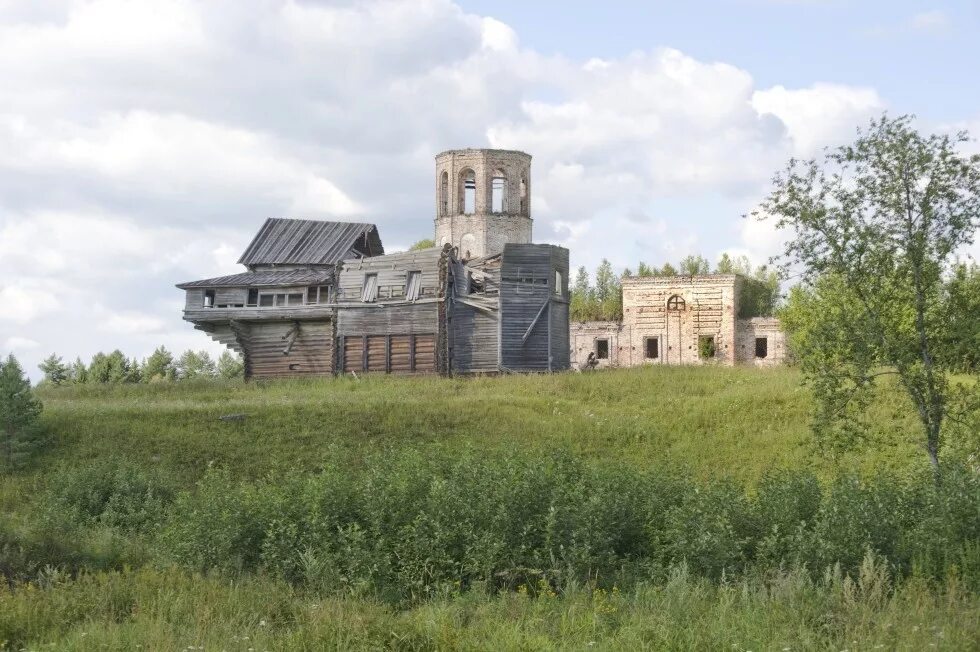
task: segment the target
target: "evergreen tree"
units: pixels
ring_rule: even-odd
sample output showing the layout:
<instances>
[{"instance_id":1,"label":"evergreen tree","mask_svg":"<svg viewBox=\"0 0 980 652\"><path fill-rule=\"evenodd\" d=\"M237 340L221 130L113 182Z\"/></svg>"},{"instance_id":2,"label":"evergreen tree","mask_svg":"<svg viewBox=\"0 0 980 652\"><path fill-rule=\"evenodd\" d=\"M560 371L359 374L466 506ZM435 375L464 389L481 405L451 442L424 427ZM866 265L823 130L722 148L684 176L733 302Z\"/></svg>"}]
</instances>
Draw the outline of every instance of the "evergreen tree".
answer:
<instances>
[{"instance_id":1,"label":"evergreen tree","mask_svg":"<svg viewBox=\"0 0 980 652\"><path fill-rule=\"evenodd\" d=\"M181 356L176 364L177 372L177 377L182 380L201 378L215 378L217 373L216 365L210 355L205 351L196 352L192 350L187 350Z\"/></svg>"},{"instance_id":2,"label":"evergreen tree","mask_svg":"<svg viewBox=\"0 0 980 652\"><path fill-rule=\"evenodd\" d=\"M678 271L667 261L659 270L655 270L655 275L664 276L678 276Z\"/></svg>"},{"instance_id":3,"label":"evergreen tree","mask_svg":"<svg viewBox=\"0 0 980 652\"><path fill-rule=\"evenodd\" d=\"M14 356L10 355L5 361L0 361L0 461L5 469L10 470L23 464L32 452L41 443L38 423L42 408L41 402L34 397L30 383Z\"/></svg>"},{"instance_id":4,"label":"evergreen tree","mask_svg":"<svg viewBox=\"0 0 980 652\"><path fill-rule=\"evenodd\" d=\"M176 372L174 358L171 352L163 346L160 346L148 357L143 366L142 371L142 380L145 382L153 382L170 381L176 379Z\"/></svg>"},{"instance_id":5,"label":"evergreen tree","mask_svg":"<svg viewBox=\"0 0 980 652\"><path fill-rule=\"evenodd\" d=\"M607 259L603 259L596 271L596 280L595 299L597 306L597 319L604 320L621 320L622 295L619 280L614 273L611 264Z\"/></svg>"},{"instance_id":6,"label":"evergreen tree","mask_svg":"<svg viewBox=\"0 0 980 652\"><path fill-rule=\"evenodd\" d=\"M77 357L75 362L70 365L68 373L68 381L72 384L85 384L88 380L88 369L80 357Z\"/></svg>"},{"instance_id":7,"label":"evergreen tree","mask_svg":"<svg viewBox=\"0 0 980 652\"><path fill-rule=\"evenodd\" d=\"M88 377L90 382L106 384L113 384L133 381L133 374L129 361L122 352L117 349L107 355L101 352L97 353L93 358L88 371Z\"/></svg>"},{"instance_id":8,"label":"evergreen tree","mask_svg":"<svg viewBox=\"0 0 980 652\"><path fill-rule=\"evenodd\" d=\"M640 261L638 265L637 274L638 277L649 277L657 275L657 271L656 268L651 267L644 262Z\"/></svg>"},{"instance_id":9,"label":"evergreen tree","mask_svg":"<svg viewBox=\"0 0 980 652\"><path fill-rule=\"evenodd\" d=\"M716 264L715 273L720 274L740 274L746 276L752 276L752 271L751 264L748 258L743 255L736 258L731 257L728 253L723 253Z\"/></svg>"},{"instance_id":10,"label":"evergreen tree","mask_svg":"<svg viewBox=\"0 0 980 652\"><path fill-rule=\"evenodd\" d=\"M52 385L59 386L67 383L69 379L69 367L63 363L62 358L53 354L40 363L39 368L44 375L44 382Z\"/></svg>"},{"instance_id":11,"label":"evergreen tree","mask_svg":"<svg viewBox=\"0 0 980 652\"><path fill-rule=\"evenodd\" d=\"M679 264L680 274L689 276L709 274L710 269L709 262L703 256L697 255L687 255Z\"/></svg>"},{"instance_id":12,"label":"evergreen tree","mask_svg":"<svg viewBox=\"0 0 980 652\"><path fill-rule=\"evenodd\" d=\"M594 318L591 311L593 300L593 291L590 285L588 273L585 267L581 265L578 269L574 285L571 292L570 305L570 317L572 321L587 321Z\"/></svg>"},{"instance_id":13,"label":"evergreen tree","mask_svg":"<svg viewBox=\"0 0 980 652\"><path fill-rule=\"evenodd\" d=\"M231 351L225 350L218 358L216 367L218 376L224 379L231 379L243 377L244 373L244 365L242 359L237 355L232 353Z\"/></svg>"},{"instance_id":14,"label":"evergreen tree","mask_svg":"<svg viewBox=\"0 0 980 652\"><path fill-rule=\"evenodd\" d=\"M431 238L427 238L418 241L414 243L409 247L409 251L415 251L435 247L436 245L435 241Z\"/></svg>"}]
</instances>

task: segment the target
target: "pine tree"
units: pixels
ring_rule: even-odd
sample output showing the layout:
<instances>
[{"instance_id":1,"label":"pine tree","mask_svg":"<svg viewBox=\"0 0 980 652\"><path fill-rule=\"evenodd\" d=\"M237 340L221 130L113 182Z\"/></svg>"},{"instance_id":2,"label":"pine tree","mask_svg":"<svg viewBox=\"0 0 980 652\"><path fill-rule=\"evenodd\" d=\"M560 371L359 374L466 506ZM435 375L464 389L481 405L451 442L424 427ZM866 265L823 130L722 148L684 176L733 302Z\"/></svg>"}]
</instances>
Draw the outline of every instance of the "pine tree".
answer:
<instances>
[{"instance_id":1,"label":"pine tree","mask_svg":"<svg viewBox=\"0 0 980 652\"><path fill-rule=\"evenodd\" d=\"M148 357L143 366L142 373L142 378L144 382L157 382L174 380L176 376L176 372L173 355L164 346L160 346Z\"/></svg>"},{"instance_id":2,"label":"pine tree","mask_svg":"<svg viewBox=\"0 0 980 652\"><path fill-rule=\"evenodd\" d=\"M697 255L690 255L683 258L678 266L682 275L691 276L708 274L710 270L709 262L703 256Z\"/></svg>"},{"instance_id":3,"label":"pine tree","mask_svg":"<svg viewBox=\"0 0 980 652\"><path fill-rule=\"evenodd\" d=\"M33 451L41 442L41 432L38 423L42 408L41 402L34 397L30 383L14 356L10 355L5 361L0 361L0 462L7 471L21 466Z\"/></svg>"},{"instance_id":4,"label":"pine tree","mask_svg":"<svg viewBox=\"0 0 980 652\"><path fill-rule=\"evenodd\" d=\"M219 357L217 361L217 372L218 376L224 379L231 379L243 377L244 372L244 365L242 359L237 355L231 353L230 351L226 350Z\"/></svg>"},{"instance_id":5,"label":"pine tree","mask_svg":"<svg viewBox=\"0 0 980 652\"><path fill-rule=\"evenodd\" d=\"M85 384L88 380L88 369L80 357L77 357L75 362L70 365L68 373L68 381L72 384Z\"/></svg>"},{"instance_id":6,"label":"pine tree","mask_svg":"<svg viewBox=\"0 0 980 652\"><path fill-rule=\"evenodd\" d=\"M69 379L69 367L63 363L62 358L53 354L39 364L39 368L44 375L44 382L57 386L67 383Z\"/></svg>"},{"instance_id":7,"label":"pine tree","mask_svg":"<svg viewBox=\"0 0 980 652\"><path fill-rule=\"evenodd\" d=\"M176 365L178 378L182 380L200 378L216 378L217 372L214 361L206 351L202 351L196 352L192 350L187 350L181 356Z\"/></svg>"}]
</instances>

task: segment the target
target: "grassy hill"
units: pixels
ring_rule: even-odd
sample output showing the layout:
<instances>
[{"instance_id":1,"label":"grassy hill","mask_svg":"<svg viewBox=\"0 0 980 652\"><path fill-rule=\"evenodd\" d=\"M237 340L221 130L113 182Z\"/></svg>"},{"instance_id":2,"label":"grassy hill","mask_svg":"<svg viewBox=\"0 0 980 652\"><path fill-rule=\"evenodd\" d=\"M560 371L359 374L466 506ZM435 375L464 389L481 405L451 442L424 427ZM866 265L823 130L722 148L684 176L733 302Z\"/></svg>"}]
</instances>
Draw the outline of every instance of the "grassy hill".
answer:
<instances>
[{"instance_id":1,"label":"grassy hill","mask_svg":"<svg viewBox=\"0 0 980 652\"><path fill-rule=\"evenodd\" d=\"M228 467L235 475L254 477L289 468L315 469L325 455L340 455L354 463L368 453L391 448L508 450L517 447L533 450L564 448L586 458L638 466L679 466L702 478L727 476L751 483L770 467L811 467L824 474L846 469L900 468L920 460L912 444L850 457L835 464L815 459L808 444L809 397L792 368L766 371L726 368L644 368L585 374L492 377L469 379L375 377L245 384L197 383L63 388L43 392L46 424L58 440L39 464L41 471L63 460L78 462L111 454L158 464L188 480L195 479L209 462ZM883 400L878 415L882 428L911 433L917 424L898 413L904 403L898 393ZM243 421L220 421L218 416L243 413Z\"/></svg>"},{"instance_id":2,"label":"grassy hill","mask_svg":"<svg viewBox=\"0 0 980 652\"><path fill-rule=\"evenodd\" d=\"M875 410L876 421L896 444L831 460L815 455L808 438L809 396L793 369L647 368L582 374L459 379L374 377L264 383L197 383L48 389L40 392L50 443L30 466L0 479L0 570L11 584L0 592L0 648L134 649L323 649L581 648L730 649L925 649L932 643L960 650L979 637L980 485L970 474L952 479L942 493L933 488L900 394L885 389Z\"/></svg>"}]
</instances>

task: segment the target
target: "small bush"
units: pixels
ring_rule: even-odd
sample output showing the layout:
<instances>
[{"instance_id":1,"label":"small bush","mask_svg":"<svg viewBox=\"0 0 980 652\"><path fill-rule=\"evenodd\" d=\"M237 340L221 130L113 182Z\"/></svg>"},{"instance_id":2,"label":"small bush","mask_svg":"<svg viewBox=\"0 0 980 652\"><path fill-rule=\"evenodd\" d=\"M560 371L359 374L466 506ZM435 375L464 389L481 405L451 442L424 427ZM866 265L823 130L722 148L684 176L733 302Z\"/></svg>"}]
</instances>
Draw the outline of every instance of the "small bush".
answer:
<instances>
[{"instance_id":1,"label":"small bush","mask_svg":"<svg viewBox=\"0 0 980 652\"><path fill-rule=\"evenodd\" d=\"M49 477L41 499L41 509L48 524L58 526L104 526L134 533L144 532L163 524L165 509L171 500L172 493L159 474L138 466L120 460L108 459L94 462L86 466L65 468Z\"/></svg>"}]
</instances>

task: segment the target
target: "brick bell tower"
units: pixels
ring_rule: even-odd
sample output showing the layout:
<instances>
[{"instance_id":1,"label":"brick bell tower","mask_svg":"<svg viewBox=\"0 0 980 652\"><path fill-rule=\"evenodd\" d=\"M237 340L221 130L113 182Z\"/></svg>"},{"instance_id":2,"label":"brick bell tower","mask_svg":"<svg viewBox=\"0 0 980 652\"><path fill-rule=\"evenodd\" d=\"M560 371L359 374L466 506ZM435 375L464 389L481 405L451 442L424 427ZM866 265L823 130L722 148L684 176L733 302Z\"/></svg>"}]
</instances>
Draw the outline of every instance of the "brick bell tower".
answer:
<instances>
[{"instance_id":1,"label":"brick bell tower","mask_svg":"<svg viewBox=\"0 0 980 652\"><path fill-rule=\"evenodd\" d=\"M445 151L436 156L436 194L435 241L438 247L448 243L457 248L461 258L466 260L501 253L505 243L532 243L532 220L530 214L530 174L531 156L521 151L486 149L462 149Z\"/></svg>"}]
</instances>

